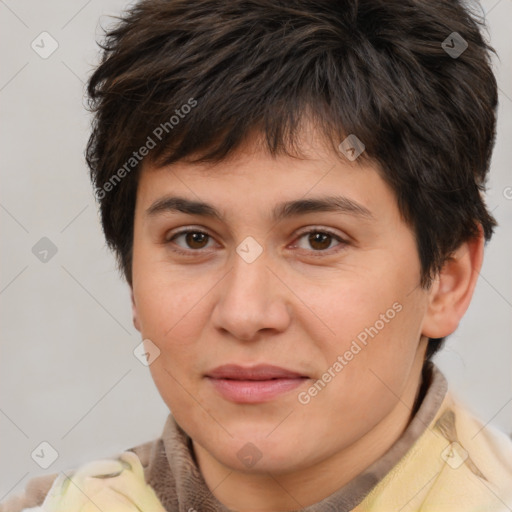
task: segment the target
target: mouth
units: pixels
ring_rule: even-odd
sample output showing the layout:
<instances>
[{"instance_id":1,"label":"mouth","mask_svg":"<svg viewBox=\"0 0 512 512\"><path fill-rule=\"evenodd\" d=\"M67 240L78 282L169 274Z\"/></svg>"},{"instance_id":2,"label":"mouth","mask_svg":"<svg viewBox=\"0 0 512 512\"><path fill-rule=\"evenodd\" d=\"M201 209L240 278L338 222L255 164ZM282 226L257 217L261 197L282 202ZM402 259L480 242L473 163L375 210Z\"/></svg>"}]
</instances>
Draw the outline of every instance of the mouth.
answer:
<instances>
[{"instance_id":1,"label":"mouth","mask_svg":"<svg viewBox=\"0 0 512 512\"><path fill-rule=\"evenodd\" d=\"M237 365L223 365L207 373L205 377L223 398L236 403L262 403L273 399L300 386L311 377L288 369L270 365L259 365L251 367L244 367Z\"/></svg>"}]
</instances>

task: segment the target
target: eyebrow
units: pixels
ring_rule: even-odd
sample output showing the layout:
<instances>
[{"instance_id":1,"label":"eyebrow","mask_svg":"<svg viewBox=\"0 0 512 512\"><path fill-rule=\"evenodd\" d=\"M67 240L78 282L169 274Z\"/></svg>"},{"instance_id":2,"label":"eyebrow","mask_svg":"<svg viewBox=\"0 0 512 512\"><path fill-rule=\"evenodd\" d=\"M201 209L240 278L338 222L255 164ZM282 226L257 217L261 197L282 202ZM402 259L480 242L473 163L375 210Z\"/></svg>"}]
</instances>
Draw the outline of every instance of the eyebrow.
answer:
<instances>
[{"instance_id":1,"label":"eyebrow","mask_svg":"<svg viewBox=\"0 0 512 512\"><path fill-rule=\"evenodd\" d=\"M292 217L314 212L334 212L354 215L371 219L375 218L369 209L355 201L343 196L325 196L313 198L289 201L277 204L273 209L271 218L272 222L276 222ZM165 196L155 201L146 211L145 214L150 217L165 213L182 213L212 218L225 222L223 214L212 205L199 201L191 200L184 197L174 196Z\"/></svg>"}]
</instances>

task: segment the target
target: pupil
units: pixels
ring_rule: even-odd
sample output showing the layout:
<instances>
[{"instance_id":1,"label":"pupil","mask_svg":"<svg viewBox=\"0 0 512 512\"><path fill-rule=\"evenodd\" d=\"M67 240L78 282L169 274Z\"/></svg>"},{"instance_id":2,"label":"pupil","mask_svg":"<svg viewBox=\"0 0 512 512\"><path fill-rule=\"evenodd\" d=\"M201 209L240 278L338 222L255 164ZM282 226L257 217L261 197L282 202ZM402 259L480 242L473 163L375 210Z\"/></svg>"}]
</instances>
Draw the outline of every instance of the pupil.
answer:
<instances>
[{"instance_id":1,"label":"pupil","mask_svg":"<svg viewBox=\"0 0 512 512\"><path fill-rule=\"evenodd\" d=\"M320 243L320 249L324 249L328 247L330 243L325 244L325 241L329 239L331 235L320 233L314 233L309 236L309 240L312 245L314 248L316 243Z\"/></svg>"},{"instance_id":2,"label":"pupil","mask_svg":"<svg viewBox=\"0 0 512 512\"><path fill-rule=\"evenodd\" d=\"M197 246L193 245L197 242L199 242L199 247L202 247L201 242L202 241L203 243L206 236L205 234L196 232L192 232L187 234L187 242L190 246L195 247ZM202 238L203 240L200 239Z\"/></svg>"}]
</instances>

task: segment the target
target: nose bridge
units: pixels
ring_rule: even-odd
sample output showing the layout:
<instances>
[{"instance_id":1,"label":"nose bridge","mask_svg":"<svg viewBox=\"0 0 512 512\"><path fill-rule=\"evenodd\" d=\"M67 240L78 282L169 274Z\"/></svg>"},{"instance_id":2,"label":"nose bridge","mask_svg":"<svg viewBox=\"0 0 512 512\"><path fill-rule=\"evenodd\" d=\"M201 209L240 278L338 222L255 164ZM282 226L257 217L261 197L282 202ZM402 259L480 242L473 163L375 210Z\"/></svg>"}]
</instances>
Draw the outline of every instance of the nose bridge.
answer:
<instances>
[{"instance_id":1,"label":"nose bridge","mask_svg":"<svg viewBox=\"0 0 512 512\"><path fill-rule=\"evenodd\" d=\"M256 335L259 330L271 328L279 330L284 329L288 323L289 319L284 288L275 277L268 267L271 265L268 254L261 245L253 237L247 237L236 248L236 252L233 256L233 265L230 271L223 281L220 297L213 313L212 320L217 328L221 328L231 332L234 337L241 339L250 339Z\"/></svg>"},{"instance_id":2,"label":"nose bridge","mask_svg":"<svg viewBox=\"0 0 512 512\"><path fill-rule=\"evenodd\" d=\"M247 236L235 247L235 251L232 257L232 262L233 266L228 280L231 288L234 287L233 291L237 294L241 292L244 295L252 290L257 291L258 286L264 283L268 283L269 276L271 275L267 267L270 263L268 249L261 243L252 236ZM245 291L244 288L250 288Z\"/></svg>"},{"instance_id":3,"label":"nose bridge","mask_svg":"<svg viewBox=\"0 0 512 512\"><path fill-rule=\"evenodd\" d=\"M236 254L233 255L233 267L226 284L225 297L228 302L235 301L236 305L244 303L251 308L253 316L259 310L266 307L267 302L271 299L270 295L271 291L270 279L272 275L268 268L269 262L268 253L253 237L248 237L236 247Z\"/></svg>"}]
</instances>

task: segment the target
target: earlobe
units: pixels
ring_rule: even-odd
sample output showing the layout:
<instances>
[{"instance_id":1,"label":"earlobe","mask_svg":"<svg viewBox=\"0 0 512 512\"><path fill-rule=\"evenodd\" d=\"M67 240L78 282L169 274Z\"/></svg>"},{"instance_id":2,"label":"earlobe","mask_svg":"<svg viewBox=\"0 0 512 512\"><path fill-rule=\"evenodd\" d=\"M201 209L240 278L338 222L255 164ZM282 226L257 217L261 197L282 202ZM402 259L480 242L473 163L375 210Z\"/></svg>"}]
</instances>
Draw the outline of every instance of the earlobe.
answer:
<instances>
[{"instance_id":1,"label":"earlobe","mask_svg":"<svg viewBox=\"0 0 512 512\"><path fill-rule=\"evenodd\" d=\"M134 297L133 288L131 288L131 291L130 296L131 294L132 314L133 324L136 329L140 332L141 332L140 326L138 318L137 308L136 306Z\"/></svg>"},{"instance_id":2,"label":"earlobe","mask_svg":"<svg viewBox=\"0 0 512 512\"><path fill-rule=\"evenodd\" d=\"M484 239L483 231L480 226L478 236L464 243L446 260L441 271L434 281L429 292L427 311L423 320L422 334L430 338L441 338L447 336L455 331L468 308L477 282L483 261Z\"/></svg>"}]
</instances>

